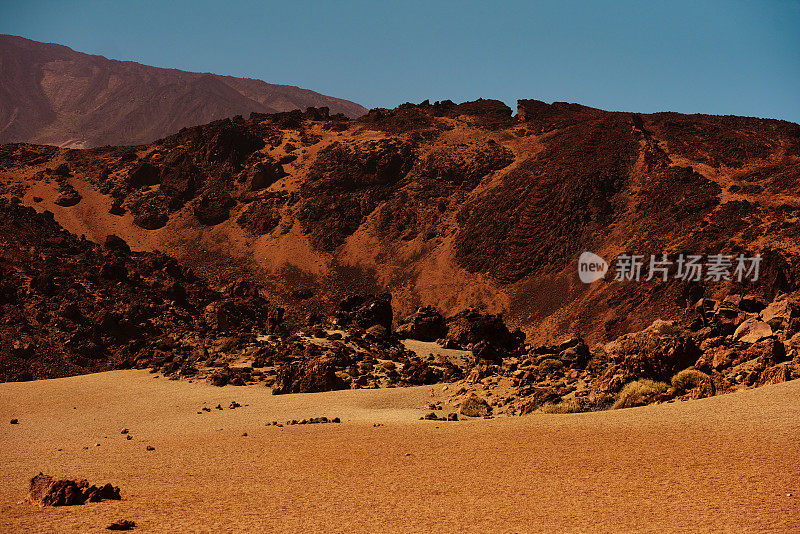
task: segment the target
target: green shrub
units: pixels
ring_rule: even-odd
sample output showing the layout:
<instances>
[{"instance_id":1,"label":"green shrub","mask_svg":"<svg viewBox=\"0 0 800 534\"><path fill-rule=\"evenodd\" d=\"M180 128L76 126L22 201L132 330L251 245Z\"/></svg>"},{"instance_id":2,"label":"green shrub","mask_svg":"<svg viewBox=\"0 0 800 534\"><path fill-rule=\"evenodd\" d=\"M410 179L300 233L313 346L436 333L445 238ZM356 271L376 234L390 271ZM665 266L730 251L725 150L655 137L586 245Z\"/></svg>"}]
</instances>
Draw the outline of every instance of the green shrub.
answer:
<instances>
[{"instance_id":1,"label":"green shrub","mask_svg":"<svg viewBox=\"0 0 800 534\"><path fill-rule=\"evenodd\" d=\"M694 369L685 369L673 376L671 382L673 388L679 392L684 392L693 389L701 384L705 380L709 378L707 374Z\"/></svg>"},{"instance_id":2,"label":"green shrub","mask_svg":"<svg viewBox=\"0 0 800 534\"><path fill-rule=\"evenodd\" d=\"M663 382L658 382L647 379L643 379L626 384L620 392L612 408L615 409L630 407L646 404L655 396L665 392L669 386Z\"/></svg>"}]
</instances>

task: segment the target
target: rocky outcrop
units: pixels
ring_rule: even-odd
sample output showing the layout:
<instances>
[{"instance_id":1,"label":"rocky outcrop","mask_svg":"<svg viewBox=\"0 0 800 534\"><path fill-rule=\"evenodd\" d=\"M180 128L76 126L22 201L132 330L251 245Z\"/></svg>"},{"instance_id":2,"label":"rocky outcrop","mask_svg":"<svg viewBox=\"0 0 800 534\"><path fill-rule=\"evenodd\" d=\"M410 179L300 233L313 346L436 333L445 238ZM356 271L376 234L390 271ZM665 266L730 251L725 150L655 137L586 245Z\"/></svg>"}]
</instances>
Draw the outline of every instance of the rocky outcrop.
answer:
<instances>
[{"instance_id":1,"label":"rocky outcrop","mask_svg":"<svg viewBox=\"0 0 800 534\"><path fill-rule=\"evenodd\" d=\"M308 393L343 389L347 387L343 380L336 375L336 359L331 357L319 357L303 361L286 364L279 369L273 390L273 394L297 393Z\"/></svg>"},{"instance_id":2,"label":"rocky outcrop","mask_svg":"<svg viewBox=\"0 0 800 534\"><path fill-rule=\"evenodd\" d=\"M387 332L391 330L393 317L393 312L391 303L392 299L391 294L385 293L378 295L354 295L341 302L335 316L341 326L355 325L363 329L367 329L373 326L382 326Z\"/></svg>"},{"instance_id":3,"label":"rocky outcrop","mask_svg":"<svg viewBox=\"0 0 800 534\"><path fill-rule=\"evenodd\" d=\"M109 369L174 364L175 370L188 369L182 351L190 351L192 342L176 343L175 338L192 337L205 330L229 333L263 327L270 312L267 301L251 289L246 293L240 288L235 295L219 294L173 259L163 254L135 252L119 237L109 235L103 247L64 232L48 213L39 214L14 202L2 200L0 204L0 227L7 236L7 245L0 249L0 295L4 304L0 330L0 381L56 377ZM203 312L210 306L219 311L208 318ZM29 278L31 265L39 272Z\"/></svg>"},{"instance_id":4,"label":"rocky outcrop","mask_svg":"<svg viewBox=\"0 0 800 534\"><path fill-rule=\"evenodd\" d=\"M491 351L512 351L524 343L525 335L520 331L511 332L505 324L501 315L493 314L486 314L473 309L467 309L447 319L447 325L449 332L446 341L456 346L467 347L472 347L479 344L483 344Z\"/></svg>"},{"instance_id":5,"label":"rocky outcrop","mask_svg":"<svg viewBox=\"0 0 800 534\"><path fill-rule=\"evenodd\" d=\"M402 319L395 332L401 339L412 339L430 342L447 337L448 328L444 318L438 310L431 306L425 306L417 309L415 313Z\"/></svg>"}]
</instances>

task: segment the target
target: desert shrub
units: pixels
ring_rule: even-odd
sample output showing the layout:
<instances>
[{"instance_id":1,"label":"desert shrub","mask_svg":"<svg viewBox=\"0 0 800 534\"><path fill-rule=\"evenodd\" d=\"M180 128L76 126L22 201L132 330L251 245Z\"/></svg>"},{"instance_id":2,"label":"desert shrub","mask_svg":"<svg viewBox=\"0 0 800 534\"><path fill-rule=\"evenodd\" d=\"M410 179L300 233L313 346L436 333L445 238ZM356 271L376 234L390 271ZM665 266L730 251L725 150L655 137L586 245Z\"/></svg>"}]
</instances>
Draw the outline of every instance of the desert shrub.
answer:
<instances>
[{"instance_id":1,"label":"desert shrub","mask_svg":"<svg viewBox=\"0 0 800 534\"><path fill-rule=\"evenodd\" d=\"M540 412L548 414L560 414L577 413L583 411L581 403L575 398L563 401L557 404L547 404L541 407Z\"/></svg>"},{"instance_id":2,"label":"desert shrub","mask_svg":"<svg viewBox=\"0 0 800 534\"><path fill-rule=\"evenodd\" d=\"M707 374L695 369L684 369L672 377L671 384L674 389L679 392L687 391L693 389L698 386L709 377Z\"/></svg>"},{"instance_id":3,"label":"desert shrub","mask_svg":"<svg viewBox=\"0 0 800 534\"><path fill-rule=\"evenodd\" d=\"M657 395L663 393L668 389L668 385L663 382L658 382L647 379L643 379L626 384L620 392L612 408L616 409L636 406L644 404Z\"/></svg>"}]
</instances>

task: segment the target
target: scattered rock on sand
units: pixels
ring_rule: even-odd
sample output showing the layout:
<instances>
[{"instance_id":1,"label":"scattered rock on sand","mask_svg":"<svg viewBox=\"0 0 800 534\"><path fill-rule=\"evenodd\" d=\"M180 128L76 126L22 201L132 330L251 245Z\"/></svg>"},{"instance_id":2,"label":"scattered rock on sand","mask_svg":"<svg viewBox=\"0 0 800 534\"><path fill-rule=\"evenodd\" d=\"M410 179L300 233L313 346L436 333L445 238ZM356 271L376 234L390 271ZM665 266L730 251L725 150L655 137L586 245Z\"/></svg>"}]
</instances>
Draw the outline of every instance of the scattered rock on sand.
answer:
<instances>
[{"instance_id":1,"label":"scattered rock on sand","mask_svg":"<svg viewBox=\"0 0 800 534\"><path fill-rule=\"evenodd\" d=\"M106 527L107 530L111 530L122 531L130 530L136 527L136 523L133 521L123 519L112 523Z\"/></svg>"},{"instance_id":2,"label":"scattered rock on sand","mask_svg":"<svg viewBox=\"0 0 800 534\"><path fill-rule=\"evenodd\" d=\"M420 418L420 420L445 421L458 421L458 417L457 413L451 413L446 416L438 416L435 412L431 412Z\"/></svg>"},{"instance_id":3,"label":"scattered rock on sand","mask_svg":"<svg viewBox=\"0 0 800 534\"><path fill-rule=\"evenodd\" d=\"M317 417L308 419L287 421L286 423L288 426L295 425L318 424L329 423L340 423L340 419L341 418L337 417L330 419L324 416L322 417Z\"/></svg>"}]
</instances>

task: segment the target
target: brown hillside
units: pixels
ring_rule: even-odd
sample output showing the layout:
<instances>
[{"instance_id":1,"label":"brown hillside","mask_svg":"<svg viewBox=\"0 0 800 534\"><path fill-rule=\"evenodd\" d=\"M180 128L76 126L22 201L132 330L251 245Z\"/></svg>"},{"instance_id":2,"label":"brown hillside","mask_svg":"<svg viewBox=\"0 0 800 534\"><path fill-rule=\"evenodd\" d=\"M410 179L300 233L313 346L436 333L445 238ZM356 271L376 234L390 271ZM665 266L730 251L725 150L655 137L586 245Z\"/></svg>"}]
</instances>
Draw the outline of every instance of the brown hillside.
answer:
<instances>
[{"instance_id":1,"label":"brown hillside","mask_svg":"<svg viewBox=\"0 0 800 534\"><path fill-rule=\"evenodd\" d=\"M277 301L306 311L325 310L350 293L391 291L397 317L429 303L450 315L472 305L503 314L511 324L522 327L534 341L554 341L570 333L601 342L645 327L656 318L672 319L702 296L757 292L770 301L778 292L795 290L800 172L800 125L775 120L666 113L643 115L603 111L573 104L520 100L517 115L499 101L483 100L457 105L447 101L373 110L356 121L318 109L221 121L184 130L157 142L132 148L69 150L26 145L5 145L0 156L7 193L21 196L24 204L51 211L66 229L100 242L111 232L121 236L136 250L164 250L221 286L240 275L255 279ZM587 249L612 260L618 253L762 253L762 277L754 284L667 281L582 283L577 279L576 258ZM73 206L57 205L59 173L82 198Z\"/></svg>"}]
</instances>

